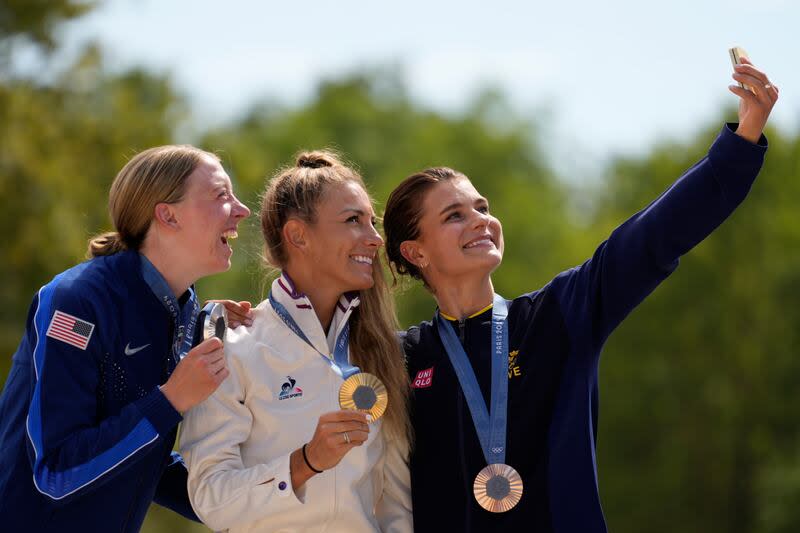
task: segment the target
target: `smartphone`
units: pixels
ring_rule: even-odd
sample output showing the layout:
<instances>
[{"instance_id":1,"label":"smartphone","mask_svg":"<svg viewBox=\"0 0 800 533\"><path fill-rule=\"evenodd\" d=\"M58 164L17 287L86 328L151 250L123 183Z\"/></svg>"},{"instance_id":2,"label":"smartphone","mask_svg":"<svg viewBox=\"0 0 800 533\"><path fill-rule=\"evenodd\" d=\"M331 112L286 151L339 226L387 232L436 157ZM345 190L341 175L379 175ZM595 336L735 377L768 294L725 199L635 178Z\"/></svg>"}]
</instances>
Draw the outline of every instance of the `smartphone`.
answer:
<instances>
[{"instance_id":1,"label":"smartphone","mask_svg":"<svg viewBox=\"0 0 800 533\"><path fill-rule=\"evenodd\" d=\"M734 66L740 64L742 57L749 59L747 52L741 47L737 46L729 49L729 53L731 61ZM753 92L752 88L749 86L740 82L739 81L739 86L744 89Z\"/></svg>"}]
</instances>

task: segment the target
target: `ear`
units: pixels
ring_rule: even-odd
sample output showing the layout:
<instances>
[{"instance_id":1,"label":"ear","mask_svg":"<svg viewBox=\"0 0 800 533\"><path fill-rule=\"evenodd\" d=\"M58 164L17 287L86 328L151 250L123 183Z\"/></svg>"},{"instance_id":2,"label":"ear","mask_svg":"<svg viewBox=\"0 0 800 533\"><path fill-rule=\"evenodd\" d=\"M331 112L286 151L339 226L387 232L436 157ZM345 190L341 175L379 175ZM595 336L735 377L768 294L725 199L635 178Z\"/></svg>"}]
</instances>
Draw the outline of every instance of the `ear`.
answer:
<instances>
[{"instance_id":1,"label":"ear","mask_svg":"<svg viewBox=\"0 0 800 533\"><path fill-rule=\"evenodd\" d=\"M285 223L282 232L283 240L289 248L304 250L308 248L307 229L306 224L302 221L293 217Z\"/></svg>"},{"instance_id":2,"label":"ear","mask_svg":"<svg viewBox=\"0 0 800 533\"><path fill-rule=\"evenodd\" d=\"M165 226L171 228L177 228L178 222L174 206L164 202L156 204L154 211L154 220L161 226Z\"/></svg>"},{"instance_id":3,"label":"ear","mask_svg":"<svg viewBox=\"0 0 800 533\"><path fill-rule=\"evenodd\" d=\"M425 251L417 240L408 240L402 242L400 246L400 253L407 261L415 265L418 269L422 270L427 267L430 261Z\"/></svg>"}]
</instances>

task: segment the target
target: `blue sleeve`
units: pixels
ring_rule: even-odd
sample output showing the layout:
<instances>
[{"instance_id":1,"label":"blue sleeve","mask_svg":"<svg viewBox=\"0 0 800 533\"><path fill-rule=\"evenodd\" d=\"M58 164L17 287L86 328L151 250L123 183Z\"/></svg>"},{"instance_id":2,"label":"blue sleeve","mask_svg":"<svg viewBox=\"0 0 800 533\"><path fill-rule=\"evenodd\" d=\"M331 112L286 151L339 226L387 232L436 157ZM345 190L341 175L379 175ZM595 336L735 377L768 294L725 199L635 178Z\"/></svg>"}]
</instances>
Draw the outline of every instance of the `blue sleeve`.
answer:
<instances>
[{"instance_id":1,"label":"blue sleeve","mask_svg":"<svg viewBox=\"0 0 800 533\"><path fill-rule=\"evenodd\" d=\"M154 501L158 504L170 509L186 518L195 521L200 522L190 503L187 490L188 472L182 458L177 452L173 452L171 456L171 462L164 471L157 487Z\"/></svg>"},{"instance_id":2,"label":"blue sleeve","mask_svg":"<svg viewBox=\"0 0 800 533\"><path fill-rule=\"evenodd\" d=\"M704 239L726 219L745 198L761 167L767 146L765 136L755 145L734 134L735 125L726 125L711 147L707 156L693 166L659 197L612 232L609 238L598 247L592 258L582 265L556 278L553 282L561 284L559 293L568 324L572 330L589 327L592 345L599 347L619 323L677 267L679 258Z\"/></svg>"},{"instance_id":3,"label":"blue sleeve","mask_svg":"<svg viewBox=\"0 0 800 533\"><path fill-rule=\"evenodd\" d=\"M66 503L99 486L128 468L159 439L170 434L181 418L158 388L122 409L118 414L101 419L97 399L100 382L100 364L103 354L109 349L102 340L111 334L101 328L114 322L98 308L103 297L83 295L77 283L65 282L63 273L40 290L34 305L33 323L29 325L33 355L35 385L28 413L26 426L35 487L45 496L57 503ZM62 320L77 320L78 325L72 328Z\"/></svg>"}]
</instances>

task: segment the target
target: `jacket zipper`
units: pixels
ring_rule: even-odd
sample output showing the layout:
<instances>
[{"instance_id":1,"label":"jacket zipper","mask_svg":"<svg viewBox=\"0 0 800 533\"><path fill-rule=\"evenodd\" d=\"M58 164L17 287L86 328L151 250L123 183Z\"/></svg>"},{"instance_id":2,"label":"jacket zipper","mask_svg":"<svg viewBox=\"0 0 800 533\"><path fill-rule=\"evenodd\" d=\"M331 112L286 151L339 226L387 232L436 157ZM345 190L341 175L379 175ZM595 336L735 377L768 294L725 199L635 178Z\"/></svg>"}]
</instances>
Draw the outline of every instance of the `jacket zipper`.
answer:
<instances>
[{"instance_id":1,"label":"jacket zipper","mask_svg":"<svg viewBox=\"0 0 800 533\"><path fill-rule=\"evenodd\" d=\"M471 494L470 483L472 481L466 459L465 448L464 413L463 406L465 401L461 387L459 385L458 390L458 420L459 450L461 462L463 478L467 487L467 503ZM458 337L466 354L467 348L465 339L466 333L465 322L467 321L463 318L458 320ZM465 506L464 529L465 533L471 531L471 514L470 512L471 506L468 502Z\"/></svg>"}]
</instances>

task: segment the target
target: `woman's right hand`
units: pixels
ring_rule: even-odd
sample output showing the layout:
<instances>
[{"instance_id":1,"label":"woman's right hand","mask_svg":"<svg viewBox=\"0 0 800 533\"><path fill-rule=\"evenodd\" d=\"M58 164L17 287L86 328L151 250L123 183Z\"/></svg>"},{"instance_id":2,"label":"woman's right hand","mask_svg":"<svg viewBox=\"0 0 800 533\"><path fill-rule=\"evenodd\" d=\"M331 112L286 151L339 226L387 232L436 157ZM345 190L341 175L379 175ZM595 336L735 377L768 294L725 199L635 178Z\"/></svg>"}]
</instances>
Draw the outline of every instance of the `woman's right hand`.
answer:
<instances>
[{"instance_id":1,"label":"woman's right hand","mask_svg":"<svg viewBox=\"0 0 800 533\"><path fill-rule=\"evenodd\" d=\"M753 143L757 143L761 135L771 111L779 96L778 88L770 82L766 74L755 68L747 58L741 58L742 63L734 67L733 79L750 86L752 90L744 89L735 84L729 87L732 92L740 97L739 114L739 125L735 133Z\"/></svg>"},{"instance_id":2,"label":"woman's right hand","mask_svg":"<svg viewBox=\"0 0 800 533\"><path fill-rule=\"evenodd\" d=\"M368 438L370 429L367 420L366 414L352 410L341 410L324 414L320 417L312 439L306 446L306 454L311 465L318 470L327 470L336 466L341 460L353 447L362 445Z\"/></svg>"},{"instance_id":3,"label":"woman's right hand","mask_svg":"<svg viewBox=\"0 0 800 533\"><path fill-rule=\"evenodd\" d=\"M219 385L229 374L226 364L222 341L215 336L202 342L189 351L186 355L178 364L165 384L161 386L161 391L177 411L183 414L191 408L203 401L215 391Z\"/></svg>"}]
</instances>

